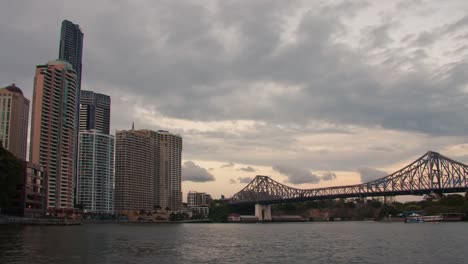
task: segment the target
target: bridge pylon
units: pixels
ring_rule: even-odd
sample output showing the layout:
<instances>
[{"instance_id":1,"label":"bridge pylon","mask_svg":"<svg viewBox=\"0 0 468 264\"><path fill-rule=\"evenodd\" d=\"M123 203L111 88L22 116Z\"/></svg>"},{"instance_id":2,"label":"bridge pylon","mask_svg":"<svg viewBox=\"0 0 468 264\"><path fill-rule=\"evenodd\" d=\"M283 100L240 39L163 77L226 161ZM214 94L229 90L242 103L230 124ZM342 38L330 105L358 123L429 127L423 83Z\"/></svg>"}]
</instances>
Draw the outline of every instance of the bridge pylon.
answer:
<instances>
[{"instance_id":1,"label":"bridge pylon","mask_svg":"<svg viewBox=\"0 0 468 264\"><path fill-rule=\"evenodd\" d=\"M257 219L260 221L272 221L271 209L271 205L267 205L257 204L255 206L255 216L259 218Z\"/></svg>"}]
</instances>

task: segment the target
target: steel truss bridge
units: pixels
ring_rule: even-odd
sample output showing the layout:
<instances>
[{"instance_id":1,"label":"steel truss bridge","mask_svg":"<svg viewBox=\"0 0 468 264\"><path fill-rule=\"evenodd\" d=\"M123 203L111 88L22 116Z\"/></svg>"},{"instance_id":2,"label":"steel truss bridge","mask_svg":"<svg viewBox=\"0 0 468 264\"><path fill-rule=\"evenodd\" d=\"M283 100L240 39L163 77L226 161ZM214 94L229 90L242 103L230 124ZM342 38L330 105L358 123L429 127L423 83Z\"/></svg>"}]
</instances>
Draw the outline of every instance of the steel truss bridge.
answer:
<instances>
[{"instance_id":1,"label":"steel truss bridge","mask_svg":"<svg viewBox=\"0 0 468 264\"><path fill-rule=\"evenodd\" d=\"M308 189L298 189L287 186L277 182L266 176L257 176L245 187L231 198L231 203L236 204L244 203L269 205L270 204L342 198L350 198L380 196L411 195L420 195L434 193L455 193L468 191L468 166L464 164L448 158L435 152L430 151L415 161L403 168L387 176L367 183L353 185Z\"/></svg>"}]
</instances>

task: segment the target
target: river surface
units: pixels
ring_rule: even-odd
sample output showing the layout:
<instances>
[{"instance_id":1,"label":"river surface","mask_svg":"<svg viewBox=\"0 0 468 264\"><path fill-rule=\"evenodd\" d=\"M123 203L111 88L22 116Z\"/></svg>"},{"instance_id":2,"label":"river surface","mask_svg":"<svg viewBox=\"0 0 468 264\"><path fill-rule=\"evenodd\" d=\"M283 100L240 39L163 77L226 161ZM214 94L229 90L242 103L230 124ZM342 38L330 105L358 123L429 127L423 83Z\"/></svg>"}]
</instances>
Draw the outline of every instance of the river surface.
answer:
<instances>
[{"instance_id":1,"label":"river surface","mask_svg":"<svg viewBox=\"0 0 468 264\"><path fill-rule=\"evenodd\" d=\"M27 263L164 263L346 263L468 263L468 223L406 224L400 223L356 222L337 222L319 223L310 222L304 223L240 224L90 224L79 226L0 226L0 264Z\"/></svg>"}]
</instances>

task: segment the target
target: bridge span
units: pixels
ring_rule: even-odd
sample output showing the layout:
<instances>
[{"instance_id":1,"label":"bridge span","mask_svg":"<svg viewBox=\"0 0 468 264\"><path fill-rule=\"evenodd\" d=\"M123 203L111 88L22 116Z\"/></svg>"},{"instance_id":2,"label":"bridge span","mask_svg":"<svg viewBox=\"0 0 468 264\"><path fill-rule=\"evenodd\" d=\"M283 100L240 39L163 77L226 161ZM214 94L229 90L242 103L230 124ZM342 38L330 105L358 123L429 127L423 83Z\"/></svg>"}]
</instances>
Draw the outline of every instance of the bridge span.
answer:
<instances>
[{"instance_id":1,"label":"bridge span","mask_svg":"<svg viewBox=\"0 0 468 264\"><path fill-rule=\"evenodd\" d=\"M240 191L232 196L231 203L236 204L244 203L251 204L256 204L256 216L261 220L271 220L271 204L284 203L341 198L350 198L384 196L409 195L421 195L433 193L455 193L468 191L468 166L464 164L446 157L436 152L429 151L420 158L401 169L391 174L379 179L365 183L352 185L307 189L301 189L293 188L275 181L267 176L257 176L245 187Z\"/></svg>"}]
</instances>

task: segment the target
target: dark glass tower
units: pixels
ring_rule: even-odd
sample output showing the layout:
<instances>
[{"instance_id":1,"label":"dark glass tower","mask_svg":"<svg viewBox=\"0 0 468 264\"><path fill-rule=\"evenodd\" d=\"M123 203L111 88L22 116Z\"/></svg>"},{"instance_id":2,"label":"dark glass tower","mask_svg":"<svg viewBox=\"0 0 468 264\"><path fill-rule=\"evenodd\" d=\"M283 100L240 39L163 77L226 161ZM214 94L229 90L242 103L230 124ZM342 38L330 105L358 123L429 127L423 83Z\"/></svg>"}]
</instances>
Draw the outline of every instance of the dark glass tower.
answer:
<instances>
[{"instance_id":1,"label":"dark glass tower","mask_svg":"<svg viewBox=\"0 0 468 264\"><path fill-rule=\"evenodd\" d=\"M77 74L77 81L78 95L81 88L82 63L83 41L83 37L84 35L79 25L67 20L63 20L61 28L61 32L59 54L59 59L68 61L72 65L75 70Z\"/></svg>"},{"instance_id":2,"label":"dark glass tower","mask_svg":"<svg viewBox=\"0 0 468 264\"><path fill-rule=\"evenodd\" d=\"M79 105L80 100L79 98L81 89L82 67L83 39L84 35L79 25L67 20L62 21L61 30L59 50L59 60L64 60L70 63L76 73L76 92L77 98L75 106L75 110L76 116L75 115L74 134L74 145L78 147L79 113ZM77 170L78 166L74 166L73 171L73 181L75 188L76 186ZM74 148L74 165L78 165L78 148Z\"/></svg>"},{"instance_id":3,"label":"dark glass tower","mask_svg":"<svg viewBox=\"0 0 468 264\"><path fill-rule=\"evenodd\" d=\"M92 130L99 130L101 133L109 135L110 125L110 112L111 100L109 96L103 94L95 93L91 91L82 90L80 98L79 123L79 131Z\"/></svg>"}]
</instances>

